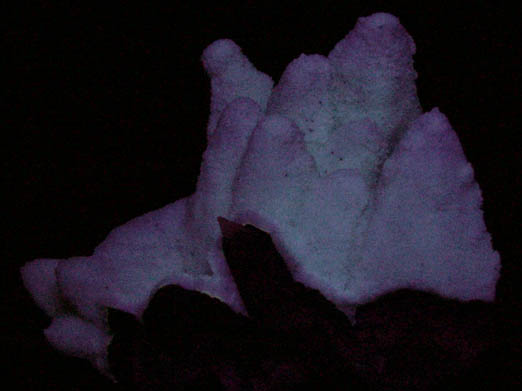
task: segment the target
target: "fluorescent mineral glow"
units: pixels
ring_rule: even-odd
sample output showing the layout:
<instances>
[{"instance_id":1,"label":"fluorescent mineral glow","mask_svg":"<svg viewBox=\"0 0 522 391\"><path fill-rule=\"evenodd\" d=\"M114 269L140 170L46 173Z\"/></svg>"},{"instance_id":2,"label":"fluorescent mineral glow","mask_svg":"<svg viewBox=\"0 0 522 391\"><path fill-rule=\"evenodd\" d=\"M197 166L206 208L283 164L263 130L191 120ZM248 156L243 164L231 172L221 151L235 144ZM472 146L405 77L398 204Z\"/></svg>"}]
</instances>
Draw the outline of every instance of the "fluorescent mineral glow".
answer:
<instances>
[{"instance_id":1,"label":"fluorescent mineral glow","mask_svg":"<svg viewBox=\"0 0 522 391\"><path fill-rule=\"evenodd\" d=\"M113 230L90 257L77 257L63 260L40 259L27 263L21 270L24 283L38 305L54 320L44 334L53 346L71 355L87 358L101 371L107 372L107 346L110 341L106 319L107 305L140 316L154 291L170 282L218 297L240 313L245 311L220 249L219 215L240 223L249 223L270 232L297 280L319 290L341 308L370 301L379 295L405 286L463 300L493 300L500 267L500 255L494 251L481 213L481 192L455 132L444 115L436 108L423 114L416 93L413 59L416 45L395 16L381 13L359 19L353 31L337 44L328 56L302 55L290 63L275 88L270 77L255 69L232 40L218 40L205 49L201 60L211 79L211 112L207 130L208 147L205 151L195 194L137 218Z\"/></svg>"}]
</instances>

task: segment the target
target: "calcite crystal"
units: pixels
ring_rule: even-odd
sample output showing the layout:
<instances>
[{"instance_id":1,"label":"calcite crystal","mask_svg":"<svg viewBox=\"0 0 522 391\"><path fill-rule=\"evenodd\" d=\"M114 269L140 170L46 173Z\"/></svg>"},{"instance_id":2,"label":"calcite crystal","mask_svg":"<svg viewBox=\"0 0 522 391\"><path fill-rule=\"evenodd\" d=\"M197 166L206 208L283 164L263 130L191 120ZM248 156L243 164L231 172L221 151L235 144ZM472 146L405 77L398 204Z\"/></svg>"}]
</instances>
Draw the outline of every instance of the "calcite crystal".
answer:
<instances>
[{"instance_id":1,"label":"calcite crystal","mask_svg":"<svg viewBox=\"0 0 522 391\"><path fill-rule=\"evenodd\" d=\"M53 346L69 354L87 358L102 371L107 371L107 346L110 341L107 323L107 306L141 316L152 294L163 285L175 284L217 297L239 312L245 311L222 254L218 215L240 223L250 223L270 233L296 279L319 291L341 308L368 302L380 294L403 288L426 290L452 299L493 301L500 267L499 254L493 250L481 209L481 192L457 137L446 117L436 108L422 114L415 87L416 72L413 67L414 42L396 17L383 12L359 19L354 29L326 55L302 55L290 63L275 88L270 77L255 69L234 42L225 39L214 42L204 52L201 60L211 79L211 112L207 130L208 141L195 194L115 228L90 256L60 260L39 258L22 267L23 281L37 303L54 321L44 333Z\"/></svg>"}]
</instances>

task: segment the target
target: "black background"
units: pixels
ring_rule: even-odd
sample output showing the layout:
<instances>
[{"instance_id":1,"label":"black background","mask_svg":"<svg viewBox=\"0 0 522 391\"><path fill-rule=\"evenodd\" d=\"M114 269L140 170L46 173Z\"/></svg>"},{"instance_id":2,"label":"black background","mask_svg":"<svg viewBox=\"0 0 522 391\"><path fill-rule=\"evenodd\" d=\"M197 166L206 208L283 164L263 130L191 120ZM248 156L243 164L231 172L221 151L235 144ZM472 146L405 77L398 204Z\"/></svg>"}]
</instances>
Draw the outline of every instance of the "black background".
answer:
<instances>
[{"instance_id":1,"label":"black background","mask_svg":"<svg viewBox=\"0 0 522 391\"><path fill-rule=\"evenodd\" d=\"M518 303L520 245L517 209L520 196L520 103L519 92L521 57L519 38L520 11L492 1L438 1L431 5L423 1L319 1L313 6L309 1L139 2L139 7L130 2L112 0L101 5L81 3L80 7L45 1L18 3L4 14L9 26L3 37L4 86L3 137L4 226L2 287L8 291L2 297L5 330L1 335L8 371L15 379L13 390L81 390L117 388L82 361L67 358L49 348L40 332L49 322L22 288L17 269L30 259L47 257L58 258L90 254L111 229L139 215L191 194L195 189L202 154L206 146L205 130L209 111L209 81L199 60L203 49L218 38L230 38L240 46L251 62L277 82L288 63L302 53L326 55L354 26L358 17L385 10L397 16L416 42L415 67L419 75L417 89L424 111L437 107L451 120L483 192L486 225L492 234L494 248L501 253L504 270L497 292L498 300Z\"/></svg>"}]
</instances>

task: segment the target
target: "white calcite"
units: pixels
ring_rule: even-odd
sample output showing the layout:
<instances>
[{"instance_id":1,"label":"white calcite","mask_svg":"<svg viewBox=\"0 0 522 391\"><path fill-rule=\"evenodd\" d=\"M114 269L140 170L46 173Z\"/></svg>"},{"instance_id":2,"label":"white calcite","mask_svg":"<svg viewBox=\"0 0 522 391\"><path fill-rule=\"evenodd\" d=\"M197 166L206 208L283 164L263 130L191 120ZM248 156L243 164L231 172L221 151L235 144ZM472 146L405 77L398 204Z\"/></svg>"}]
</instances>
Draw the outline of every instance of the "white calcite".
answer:
<instances>
[{"instance_id":1,"label":"white calcite","mask_svg":"<svg viewBox=\"0 0 522 391\"><path fill-rule=\"evenodd\" d=\"M416 45L395 16L382 13L359 19L354 29L327 55L302 55L290 63L275 88L270 77L256 70L232 40L217 40L205 50L201 59L211 79L211 111L207 132L209 148L205 151L195 194L137 218L112 231L90 256L62 260L38 259L22 267L23 281L39 306L55 319L45 333L52 345L69 354L90 359L100 370L107 371L106 349L110 339L106 323L106 306L112 306L140 316L152 293L163 284L176 283L217 296L239 312L245 311L221 252L218 216L245 223L251 223L269 232L290 265L296 279L320 290L341 308L364 303L385 292L404 287L428 290L450 298L493 300L500 267L500 256L494 251L483 220L480 190L457 137L446 117L436 108L423 114L416 93L413 59Z\"/></svg>"}]
</instances>

